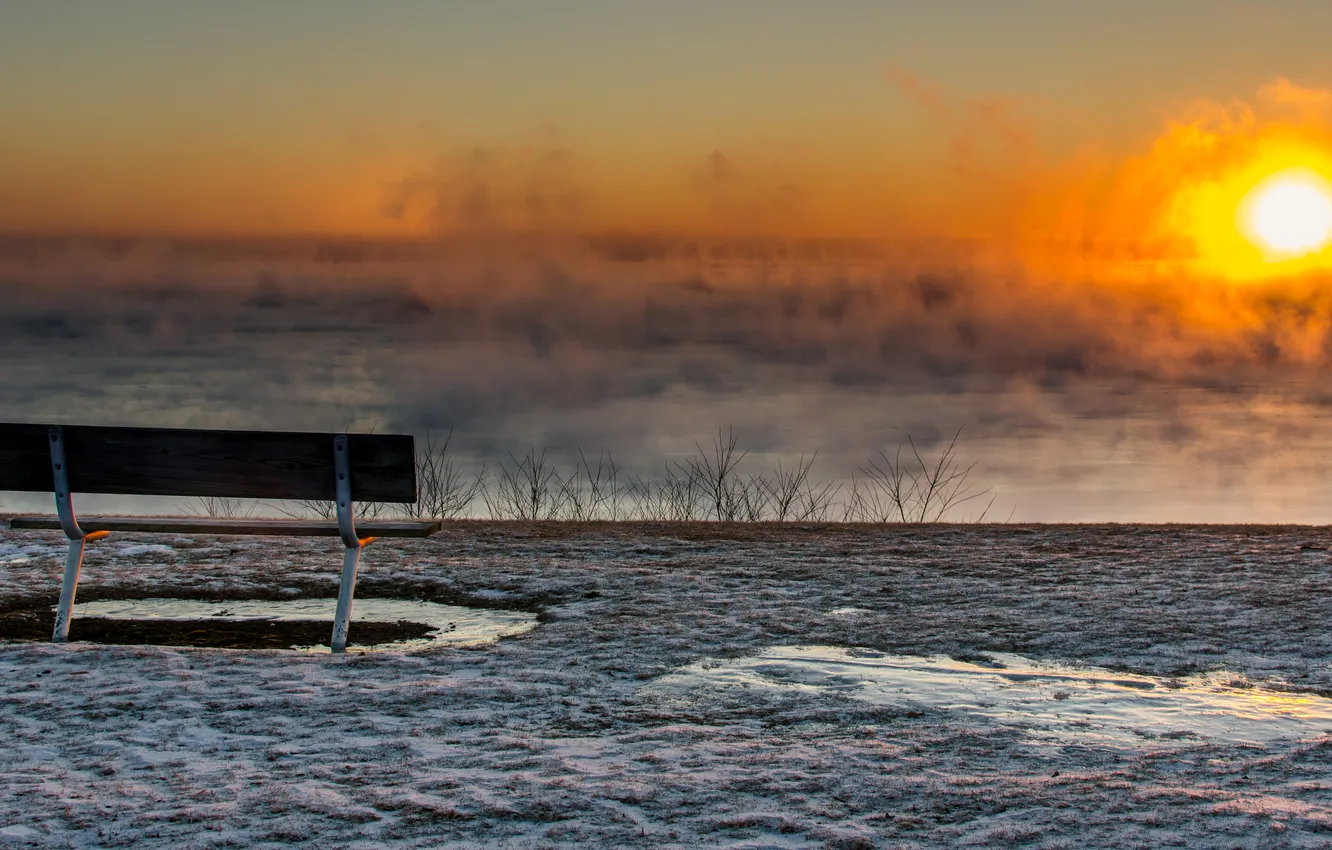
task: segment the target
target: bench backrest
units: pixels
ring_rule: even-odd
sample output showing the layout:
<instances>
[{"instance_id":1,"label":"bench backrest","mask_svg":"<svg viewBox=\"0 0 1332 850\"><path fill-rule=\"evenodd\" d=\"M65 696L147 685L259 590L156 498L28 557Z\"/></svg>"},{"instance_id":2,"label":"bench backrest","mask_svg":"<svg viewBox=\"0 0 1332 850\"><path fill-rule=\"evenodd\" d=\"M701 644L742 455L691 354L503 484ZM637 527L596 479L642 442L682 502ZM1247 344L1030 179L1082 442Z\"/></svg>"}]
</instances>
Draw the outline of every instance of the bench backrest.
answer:
<instances>
[{"instance_id":1,"label":"bench backrest","mask_svg":"<svg viewBox=\"0 0 1332 850\"><path fill-rule=\"evenodd\" d=\"M335 501L334 433L322 433L62 426L70 488L73 493L123 494ZM352 499L364 502L410 503L416 500L414 440L410 435L348 434ZM0 424L0 490L54 492L49 425Z\"/></svg>"}]
</instances>

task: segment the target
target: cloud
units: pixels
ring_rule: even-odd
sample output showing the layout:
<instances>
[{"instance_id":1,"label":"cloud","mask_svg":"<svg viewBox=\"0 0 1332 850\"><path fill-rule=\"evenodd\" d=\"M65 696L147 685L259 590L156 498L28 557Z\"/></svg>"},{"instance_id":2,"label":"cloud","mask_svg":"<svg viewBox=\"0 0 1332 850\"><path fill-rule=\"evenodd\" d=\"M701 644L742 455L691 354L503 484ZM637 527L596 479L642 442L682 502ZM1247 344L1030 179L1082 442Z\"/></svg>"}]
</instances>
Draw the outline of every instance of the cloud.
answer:
<instances>
[{"instance_id":1,"label":"cloud","mask_svg":"<svg viewBox=\"0 0 1332 850\"><path fill-rule=\"evenodd\" d=\"M954 174L966 178L977 178L1011 171L1024 165L1036 153L1032 121L1022 113L1020 100L1012 97L994 94L970 99L950 96L939 84L895 65L889 65L885 73L887 83L915 106L934 125L943 131L947 139L946 148L950 153Z\"/></svg>"},{"instance_id":2,"label":"cloud","mask_svg":"<svg viewBox=\"0 0 1332 850\"><path fill-rule=\"evenodd\" d=\"M1326 89L1306 87L1292 82L1283 76L1261 87L1259 91L1260 100L1281 107L1293 107L1306 113L1318 116L1327 116L1332 109L1332 92Z\"/></svg>"},{"instance_id":3,"label":"cloud","mask_svg":"<svg viewBox=\"0 0 1332 850\"><path fill-rule=\"evenodd\" d=\"M955 228L967 227L990 243L991 250L1039 274L1065 277L1138 280L1182 274L1202 279L1257 280L1332 268L1332 251L1275 267L1244 235L1236 220L1244 198L1263 178L1286 168L1303 167L1332 176L1332 90L1304 85L1279 76L1245 98L1192 100L1167 118L1153 136L1117 153L1090 138L1062 160L1040 150L1021 99L1009 95L957 96L927 78L893 65L885 71L888 84L917 109L940 138L950 171L971 190L956 202Z\"/></svg>"},{"instance_id":4,"label":"cloud","mask_svg":"<svg viewBox=\"0 0 1332 850\"><path fill-rule=\"evenodd\" d=\"M380 210L388 218L410 224L423 224L435 232L475 231L576 231L583 223L590 194L580 175L580 160L569 148L553 143L513 148L480 146L438 158L432 166L385 185Z\"/></svg>"},{"instance_id":5,"label":"cloud","mask_svg":"<svg viewBox=\"0 0 1332 850\"><path fill-rule=\"evenodd\" d=\"M772 175L781 171L771 168L751 168L720 150L713 150L692 173L691 188L706 200L715 222L743 222L745 227L758 232L792 232L805 222L809 212L809 193L794 182L787 180L773 179Z\"/></svg>"},{"instance_id":6,"label":"cloud","mask_svg":"<svg viewBox=\"0 0 1332 850\"><path fill-rule=\"evenodd\" d=\"M607 446L630 468L641 472L733 422L758 461L819 448L825 475L846 476L871 452L912 432L923 444L966 424L970 443L983 449L987 474L1029 490L1027 505L1045 504L1058 517L1073 490L1118 475L1119 486L1140 486L1148 475L1191 475L1204 484L1249 486L1298 446L1314 445L1332 393L1332 277L1307 277L1244 287L1207 287L1194 280L1074 282L991 272L959 262L933 271L913 270L864 246L841 255L799 240L703 241L659 236L632 263L584 240L491 243L462 238L420 242L66 242L31 240L0 245L0 419L219 427L304 428L457 429L459 447L492 458L547 442L558 451ZM1103 468L1091 460L1115 451L1121 459ZM1297 479L1321 467L1308 461Z\"/></svg>"},{"instance_id":7,"label":"cloud","mask_svg":"<svg viewBox=\"0 0 1332 850\"><path fill-rule=\"evenodd\" d=\"M30 261L8 266L0 316L0 352L39 374L44 347L107 364L121 356L171 370L174 357L214 350L220 361L251 362L250 351L266 349L254 368L290 343L294 357L269 363L275 375L323 346L358 351L395 404L431 406L433 394L456 421L483 421L497 413L625 400L683 387L710 393L837 387L878 392L993 392L1024 384L1063 391L1086 385L1238 391L1278 382L1321 404L1332 359L1332 295L1325 277L1301 278L1242 288L1210 287L1189 280L1076 284L973 269L928 272L896 271L893 261L837 263L802 260L798 241L760 262L684 262L680 242L661 238L659 254L631 264L576 241L562 249L515 243L491 256L473 257L465 243L367 244L357 256L312 241L258 246L223 261L205 244L193 255L185 245L157 261L105 258L101 272L64 278L63 260L42 276ZM457 368L422 367L431 356Z\"/></svg>"},{"instance_id":8,"label":"cloud","mask_svg":"<svg viewBox=\"0 0 1332 850\"><path fill-rule=\"evenodd\" d=\"M1028 180L1016 209L1023 258L1031 267L1062 276L1145 279L1183 275L1198 279L1242 281L1295 275L1332 268L1332 254L1315 255L1275 266L1244 234L1238 213L1246 195L1266 177L1288 168L1306 168L1332 175L1332 91L1305 87L1280 77L1247 98L1193 100L1168 118L1153 137L1126 156L1088 149L1064 162L1042 169Z\"/></svg>"},{"instance_id":9,"label":"cloud","mask_svg":"<svg viewBox=\"0 0 1332 850\"><path fill-rule=\"evenodd\" d=\"M946 100L944 94L939 86L931 81L922 78L898 66L889 64L885 73L888 83L898 89L900 93L923 111L940 120L950 122L954 120L953 109Z\"/></svg>"}]
</instances>

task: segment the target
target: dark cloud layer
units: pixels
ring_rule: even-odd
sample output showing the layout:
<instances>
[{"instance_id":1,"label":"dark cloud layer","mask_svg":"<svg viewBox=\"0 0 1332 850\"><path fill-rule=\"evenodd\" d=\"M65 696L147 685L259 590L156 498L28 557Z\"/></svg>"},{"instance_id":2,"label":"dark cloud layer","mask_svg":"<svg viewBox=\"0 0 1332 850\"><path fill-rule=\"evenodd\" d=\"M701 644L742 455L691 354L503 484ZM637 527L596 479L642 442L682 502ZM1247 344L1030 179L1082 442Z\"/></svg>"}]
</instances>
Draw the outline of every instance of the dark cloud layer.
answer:
<instances>
[{"instance_id":1,"label":"dark cloud layer","mask_svg":"<svg viewBox=\"0 0 1332 850\"><path fill-rule=\"evenodd\" d=\"M1322 280L1303 280L1237 289L1190 281L1121 285L1051 282L965 268L925 270L874 256L870 247L789 243L706 245L662 239L605 238L574 244L513 243L475 251L456 244L56 242L14 239L0 246L0 418L10 419L303 428L377 427L407 430L453 427L483 449L502 452L534 438L646 454L706 437L716 425L736 422L755 451L777 453L822 446L845 464L908 431L927 442L965 424L984 440L1041 440L1064 429L1104 444L1143 438L1140 422L1151 423L1150 440L1222 466L1246 462L1203 409L1249 417L1249 444L1273 451L1310 437L1317 424L1307 414L1273 417L1253 412L1271 400L1316 412L1332 398L1332 296Z\"/></svg>"}]
</instances>

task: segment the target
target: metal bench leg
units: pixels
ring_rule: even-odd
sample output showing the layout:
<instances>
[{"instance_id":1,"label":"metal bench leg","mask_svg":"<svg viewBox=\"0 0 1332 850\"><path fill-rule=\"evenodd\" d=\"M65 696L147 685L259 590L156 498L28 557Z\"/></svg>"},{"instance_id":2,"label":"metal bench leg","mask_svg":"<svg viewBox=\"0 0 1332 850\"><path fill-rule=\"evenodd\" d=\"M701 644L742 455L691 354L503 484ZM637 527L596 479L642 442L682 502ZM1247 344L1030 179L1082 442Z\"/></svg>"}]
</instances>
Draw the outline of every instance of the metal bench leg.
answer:
<instances>
[{"instance_id":1,"label":"metal bench leg","mask_svg":"<svg viewBox=\"0 0 1332 850\"><path fill-rule=\"evenodd\" d=\"M69 539L66 562L62 580L61 591L52 638L53 642L63 642L67 641L82 563L86 543L106 537L109 533L105 531L88 533L80 539Z\"/></svg>"},{"instance_id":2,"label":"metal bench leg","mask_svg":"<svg viewBox=\"0 0 1332 850\"><path fill-rule=\"evenodd\" d=\"M69 540L66 560L52 640L56 642L67 642L73 604L74 604L85 546L85 538Z\"/></svg>"},{"instance_id":3,"label":"metal bench leg","mask_svg":"<svg viewBox=\"0 0 1332 850\"><path fill-rule=\"evenodd\" d=\"M345 651L356 580L359 564L361 545L354 547L346 547L345 552L330 650L334 653L341 653Z\"/></svg>"},{"instance_id":4,"label":"metal bench leg","mask_svg":"<svg viewBox=\"0 0 1332 850\"><path fill-rule=\"evenodd\" d=\"M331 644L332 653L341 653L345 651L361 551L378 538L369 537L359 539L357 547L346 546Z\"/></svg>"},{"instance_id":5,"label":"metal bench leg","mask_svg":"<svg viewBox=\"0 0 1332 850\"><path fill-rule=\"evenodd\" d=\"M345 652L361 550L377 538L371 537L359 538L355 528L349 453L349 441L347 435L339 435L334 438L334 459L336 510L339 527L339 535L345 547L345 551L330 651L336 654Z\"/></svg>"},{"instance_id":6,"label":"metal bench leg","mask_svg":"<svg viewBox=\"0 0 1332 850\"><path fill-rule=\"evenodd\" d=\"M67 556L53 633L53 642L64 642L68 640L68 635L85 546L88 541L100 539L108 535L107 531L85 532L80 528L74 513L70 490L63 432L61 426L53 426L49 429L50 451L57 513L63 530L68 540Z\"/></svg>"}]
</instances>

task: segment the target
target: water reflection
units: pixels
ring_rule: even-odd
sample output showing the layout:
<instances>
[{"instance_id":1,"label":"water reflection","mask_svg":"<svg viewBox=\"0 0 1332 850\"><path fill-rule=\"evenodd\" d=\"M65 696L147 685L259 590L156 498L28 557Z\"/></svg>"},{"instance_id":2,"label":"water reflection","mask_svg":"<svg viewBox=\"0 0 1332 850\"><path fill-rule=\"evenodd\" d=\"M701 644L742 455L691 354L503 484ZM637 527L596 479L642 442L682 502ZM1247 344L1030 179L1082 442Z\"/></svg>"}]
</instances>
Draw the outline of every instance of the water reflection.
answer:
<instances>
[{"instance_id":1,"label":"water reflection","mask_svg":"<svg viewBox=\"0 0 1332 850\"><path fill-rule=\"evenodd\" d=\"M1332 700L1308 694L1288 693L1257 687L1233 673L1217 672L1175 679L1125 674L1099 668L1049 664L1010 654L990 653L986 663L973 663L950 658L889 655L830 646L778 646L742 659L701 662L659 679L649 689L669 698L697 700L713 689L780 689L811 694L836 694L876 704L953 711L975 719L1022 727L1035 739L1061 744L1090 743L1114 746L1183 746L1206 741L1261 744L1332 734Z\"/></svg>"},{"instance_id":2,"label":"water reflection","mask_svg":"<svg viewBox=\"0 0 1332 850\"><path fill-rule=\"evenodd\" d=\"M472 608L419 601L367 598L355 600L351 621L376 622L406 621L425 624L436 630L426 638L383 644L353 647L353 651L411 651L447 646L474 645L525 632L536 626L536 615L524 612ZM126 620L197 620L216 619L234 621L325 621L333 623L336 599L209 601L157 598L131 600L97 601L75 604L75 618L96 617ZM328 647L298 647L310 653L329 652Z\"/></svg>"}]
</instances>

